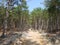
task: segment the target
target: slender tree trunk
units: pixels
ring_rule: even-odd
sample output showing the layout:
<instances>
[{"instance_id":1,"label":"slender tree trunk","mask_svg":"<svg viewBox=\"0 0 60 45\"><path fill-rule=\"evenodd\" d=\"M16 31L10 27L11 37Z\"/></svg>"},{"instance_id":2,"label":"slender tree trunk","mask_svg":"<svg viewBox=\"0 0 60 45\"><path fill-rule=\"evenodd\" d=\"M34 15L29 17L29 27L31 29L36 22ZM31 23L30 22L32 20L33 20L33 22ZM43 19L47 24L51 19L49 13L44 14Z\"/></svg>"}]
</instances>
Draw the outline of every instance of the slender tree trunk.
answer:
<instances>
[{"instance_id":1,"label":"slender tree trunk","mask_svg":"<svg viewBox=\"0 0 60 45\"><path fill-rule=\"evenodd\" d=\"M7 29L7 24L8 20L7 22L8 16L8 10L6 10L6 16L4 18L3 26L3 30L2 37L6 37L5 36Z\"/></svg>"},{"instance_id":2,"label":"slender tree trunk","mask_svg":"<svg viewBox=\"0 0 60 45\"><path fill-rule=\"evenodd\" d=\"M4 18L3 26L3 30L2 37L6 37L5 36L7 29L8 25L7 27L8 20L7 22L8 18L8 14L9 15L8 11L9 7L9 0L8 1L7 7L8 6L6 9L6 14Z\"/></svg>"},{"instance_id":3,"label":"slender tree trunk","mask_svg":"<svg viewBox=\"0 0 60 45\"><path fill-rule=\"evenodd\" d=\"M39 19L37 17L37 30L39 30Z\"/></svg>"}]
</instances>

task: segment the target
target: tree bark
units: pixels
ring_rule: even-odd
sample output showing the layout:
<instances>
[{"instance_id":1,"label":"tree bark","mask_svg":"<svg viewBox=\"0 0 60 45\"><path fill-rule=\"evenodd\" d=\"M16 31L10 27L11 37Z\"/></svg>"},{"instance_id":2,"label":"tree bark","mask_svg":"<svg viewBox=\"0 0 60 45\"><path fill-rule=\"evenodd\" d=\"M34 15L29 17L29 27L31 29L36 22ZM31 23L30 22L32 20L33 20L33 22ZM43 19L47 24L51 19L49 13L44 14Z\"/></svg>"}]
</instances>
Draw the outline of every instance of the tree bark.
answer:
<instances>
[{"instance_id":1,"label":"tree bark","mask_svg":"<svg viewBox=\"0 0 60 45\"><path fill-rule=\"evenodd\" d=\"M6 10L6 16L4 17L3 28L3 32L1 37L5 37L7 29L7 24L8 20L7 22L8 16L8 10Z\"/></svg>"}]
</instances>

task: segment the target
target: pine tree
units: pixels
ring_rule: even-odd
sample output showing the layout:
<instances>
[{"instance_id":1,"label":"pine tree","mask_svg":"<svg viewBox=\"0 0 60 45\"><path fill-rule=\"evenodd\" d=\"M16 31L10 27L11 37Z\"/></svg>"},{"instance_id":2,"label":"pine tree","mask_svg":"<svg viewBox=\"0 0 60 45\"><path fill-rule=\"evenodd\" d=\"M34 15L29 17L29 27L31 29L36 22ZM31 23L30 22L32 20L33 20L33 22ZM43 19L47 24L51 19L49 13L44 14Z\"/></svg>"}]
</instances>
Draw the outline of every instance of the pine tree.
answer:
<instances>
[{"instance_id":1,"label":"pine tree","mask_svg":"<svg viewBox=\"0 0 60 45\"><path fill-rule=\"evenodd\" d=\"M47 9L49 14L49 26L48 27L49 32L52 32L52 31L54 32L54 31L57 31L58 29L60 29L60 22L59 22L60 18L59 18L60 16L59 16L59 12L60 12L60 1L59 0L45 0L46 6L47 6ZM55 30L53 31L53 30Z\"/></svg>"}]
</instances>

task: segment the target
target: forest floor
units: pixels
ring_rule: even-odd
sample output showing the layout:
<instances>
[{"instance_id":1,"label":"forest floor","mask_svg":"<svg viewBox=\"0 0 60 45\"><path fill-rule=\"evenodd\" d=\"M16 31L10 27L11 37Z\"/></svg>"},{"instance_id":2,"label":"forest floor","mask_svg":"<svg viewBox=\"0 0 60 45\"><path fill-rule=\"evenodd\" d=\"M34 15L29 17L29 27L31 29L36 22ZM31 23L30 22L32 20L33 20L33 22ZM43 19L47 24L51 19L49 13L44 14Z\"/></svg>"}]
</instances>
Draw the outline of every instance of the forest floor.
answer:
<instances>
[{"instance_id":1,"label":"forest floor","mask_svg":"<svg viewBox=\"0 0 60 45\"><path fill-rule=\"evenodd\" d=\"M50 34L42 32L41 32L34 30L29 29L29 31L19 32L14 32L8 35L6 38L2 39L0 37L0 45L60 45L60 35L58 34L59 35L55 34Z\"/></svg>"}]
</instances>

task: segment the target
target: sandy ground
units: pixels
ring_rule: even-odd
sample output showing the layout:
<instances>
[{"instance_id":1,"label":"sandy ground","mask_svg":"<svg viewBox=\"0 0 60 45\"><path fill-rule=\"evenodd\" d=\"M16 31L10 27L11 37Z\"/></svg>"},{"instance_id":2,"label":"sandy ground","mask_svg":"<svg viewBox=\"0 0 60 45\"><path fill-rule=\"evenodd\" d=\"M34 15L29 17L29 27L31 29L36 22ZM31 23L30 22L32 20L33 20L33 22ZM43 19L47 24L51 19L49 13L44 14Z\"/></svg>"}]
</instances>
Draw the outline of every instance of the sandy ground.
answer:
<instances>
[{"instance_id":1,"label":"sandy ground","mask_svg":"<svg viewBox=\"0 0 60 45\"><path fill-rule=\"evenodd\" d=\"M30 30L26 32L23 32L23 34L21 40L22 38L25 42L25 45L60 45L60 39L57 35L53 34L49 36L51 37L47 37L48 34L43 32L41 33L38 32L40 31L36 31ZM58 38L57 39L57 37L58 37ZM30 42L30 43L29 44L29 42Z\"/></svg>"},{"instance_id":2,"label":"sandy ground","mask_svg":"<svg viewBox=\"0 0 60 45\"><path fill-rule=\"evenodd\" d=\"M0 44L1 45L5 45L3 44L9 45L60 45L60 37L58 35L52 36L50 34L50 37L47 37L48 34L43 32L41 33L38 31L29 29L28 31L20 32L14 32L14 33L10 35L10 37L5 38L7 39L3 39L6 41L2 42L2 44ZM22 35L21 36L21 34L22 34Z\"/></svg>"}]
</instances>

